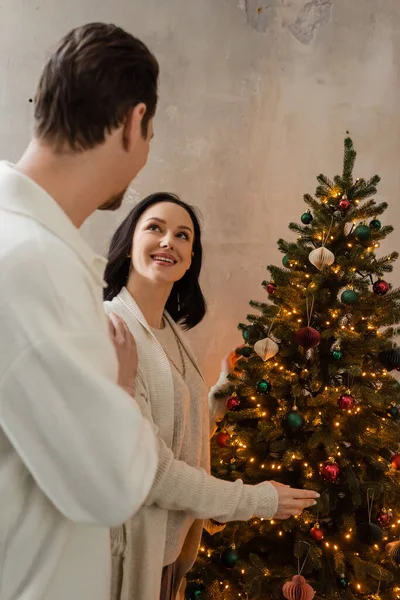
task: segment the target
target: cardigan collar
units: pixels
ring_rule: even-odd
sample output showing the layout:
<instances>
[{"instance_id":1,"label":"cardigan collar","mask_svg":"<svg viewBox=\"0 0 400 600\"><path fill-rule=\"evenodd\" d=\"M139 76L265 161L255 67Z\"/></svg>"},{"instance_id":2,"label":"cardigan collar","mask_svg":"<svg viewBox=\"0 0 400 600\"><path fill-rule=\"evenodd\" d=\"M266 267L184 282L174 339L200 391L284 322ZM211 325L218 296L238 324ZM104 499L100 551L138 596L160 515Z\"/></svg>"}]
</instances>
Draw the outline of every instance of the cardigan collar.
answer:
<instances>
[{"instance_id":1,"label":"cardigan collar","mask_svg":"<svg viewBox=\"0 0 400 600\"><path fill-rule=\"evenodd\" d=\"M159 342L151 329L139 307L134 299L125 286L124 286L118 295L118 297L122 302L154 339ZM205 383L204 377L200 369L196 359L191 349L187 343L184 336L182 336L182 331L169 314L165 310L164 315L172 329L178 337L180 342L184 348L187 355L204 382Z\"/></svg>"}]
</instances>

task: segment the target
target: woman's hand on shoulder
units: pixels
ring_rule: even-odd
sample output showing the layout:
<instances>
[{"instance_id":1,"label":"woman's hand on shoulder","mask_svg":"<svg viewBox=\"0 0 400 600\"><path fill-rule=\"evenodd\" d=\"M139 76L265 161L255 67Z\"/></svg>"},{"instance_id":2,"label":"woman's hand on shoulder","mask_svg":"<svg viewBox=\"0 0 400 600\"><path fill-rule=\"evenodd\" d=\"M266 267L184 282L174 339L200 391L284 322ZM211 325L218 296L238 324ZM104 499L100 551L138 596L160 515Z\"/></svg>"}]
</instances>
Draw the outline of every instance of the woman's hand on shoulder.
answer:
<instances>
[{"instance_id":1,"label":"woman's hand on shoulder","mask_svg":"<svg viewBox=\"0 0 400 600\"><path fill-rule=\"evenodd\" d=\"M119 368L118 371L118 385L124 389L134 398L138 361L137 350L134 338L124 321L114 313L110 313L109 318L109 329L111 338L117 355Z\"/></svg>"}]
</instances>

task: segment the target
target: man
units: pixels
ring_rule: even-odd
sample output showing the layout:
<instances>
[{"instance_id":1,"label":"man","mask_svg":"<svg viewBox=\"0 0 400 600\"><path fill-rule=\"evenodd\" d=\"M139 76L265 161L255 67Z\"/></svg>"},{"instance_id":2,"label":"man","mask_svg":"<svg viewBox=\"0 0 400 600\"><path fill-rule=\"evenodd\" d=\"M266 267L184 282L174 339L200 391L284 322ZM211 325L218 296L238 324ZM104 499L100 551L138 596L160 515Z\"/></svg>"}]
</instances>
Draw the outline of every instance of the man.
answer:
<instances>
[{"instance_id":1,"label":"man","mask_svg":"<svg viewBox=\"0 0 400 600\"><path fill-rule=\"evenodd\" d=\"M62 40L46 64L36 93L34 137L17 165L0 163L0 584L1 600L107 600L110 580L109 527L125 521L140 507L152 486L157 466L156 439L133 400L135 347L121 321L113 318L112 332L120 361L119 368L102 305L104 260L93 253L77 230L96 209L118 209L128 185L146 163L157 101L158 62L143 43L114 25L95 23L73 30Z\"/></svg>"}]
</instances>

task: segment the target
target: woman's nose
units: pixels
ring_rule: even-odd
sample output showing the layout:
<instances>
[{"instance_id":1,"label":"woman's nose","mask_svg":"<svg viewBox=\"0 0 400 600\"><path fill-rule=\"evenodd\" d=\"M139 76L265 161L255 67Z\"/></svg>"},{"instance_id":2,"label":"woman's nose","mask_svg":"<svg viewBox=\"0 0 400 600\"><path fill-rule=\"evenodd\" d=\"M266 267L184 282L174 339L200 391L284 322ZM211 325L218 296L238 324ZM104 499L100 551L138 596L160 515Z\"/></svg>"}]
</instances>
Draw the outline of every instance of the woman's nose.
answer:
<instances>
[{"instance_id":1,"label":"woman's nose","mask_svg":"<svg viewBox=\"0 0 400 600\"><path fill-rule=\"evenodd\" d=\"M173 243L171 237L172 236L166 235L161 241L160 243L161 247L166 248L172 249L173 247Z\"/></svg>"}]
</instances>

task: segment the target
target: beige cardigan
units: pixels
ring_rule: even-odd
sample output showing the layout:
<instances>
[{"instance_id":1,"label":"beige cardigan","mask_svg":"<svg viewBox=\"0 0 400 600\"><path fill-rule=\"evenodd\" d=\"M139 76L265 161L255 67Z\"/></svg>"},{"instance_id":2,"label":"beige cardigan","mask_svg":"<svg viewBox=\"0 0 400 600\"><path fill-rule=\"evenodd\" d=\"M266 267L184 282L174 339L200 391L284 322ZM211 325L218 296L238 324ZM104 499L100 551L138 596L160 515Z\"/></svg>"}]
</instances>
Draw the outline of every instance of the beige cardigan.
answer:
<instances>
[{"instance_id":1,"label":"beige cardigan","mask_svg":"<svg viewBox=\"0 0 400 600\"><path fill-rule=\"evenodd\" d=\"M150 420L158 437L159 447L159 466L153 487L144 505L129 522L112 532L113 574L112 600L159 600L168 514L169 510L185 510L197 520L192 527L197 527L197 533L190 532L190 538L197 539L196 546L180 561L178 577L182 579L195 560L203 520L213 518L219 521L246 520L254 516L272 517L277 509L277 493L274 487L265 483L257 486L244 485L241 480L230 482L217 479L202 469L193 467L182 461L176 460L171 450L174 428L174 391L171 368L165 352L151 330L137 305L127 290L123 288L119 295L110 302L104 303L107 314L114 312L124 320L135 338L138 351L138 370L136 399L144 415ZM180 329L167 314L168 321L178 336L188 356L200 373L197 363ZM209 441L206 435L199 443L206 445ZM204 410L209 411L205 397Z\"/></svg>"}]
</instances>

